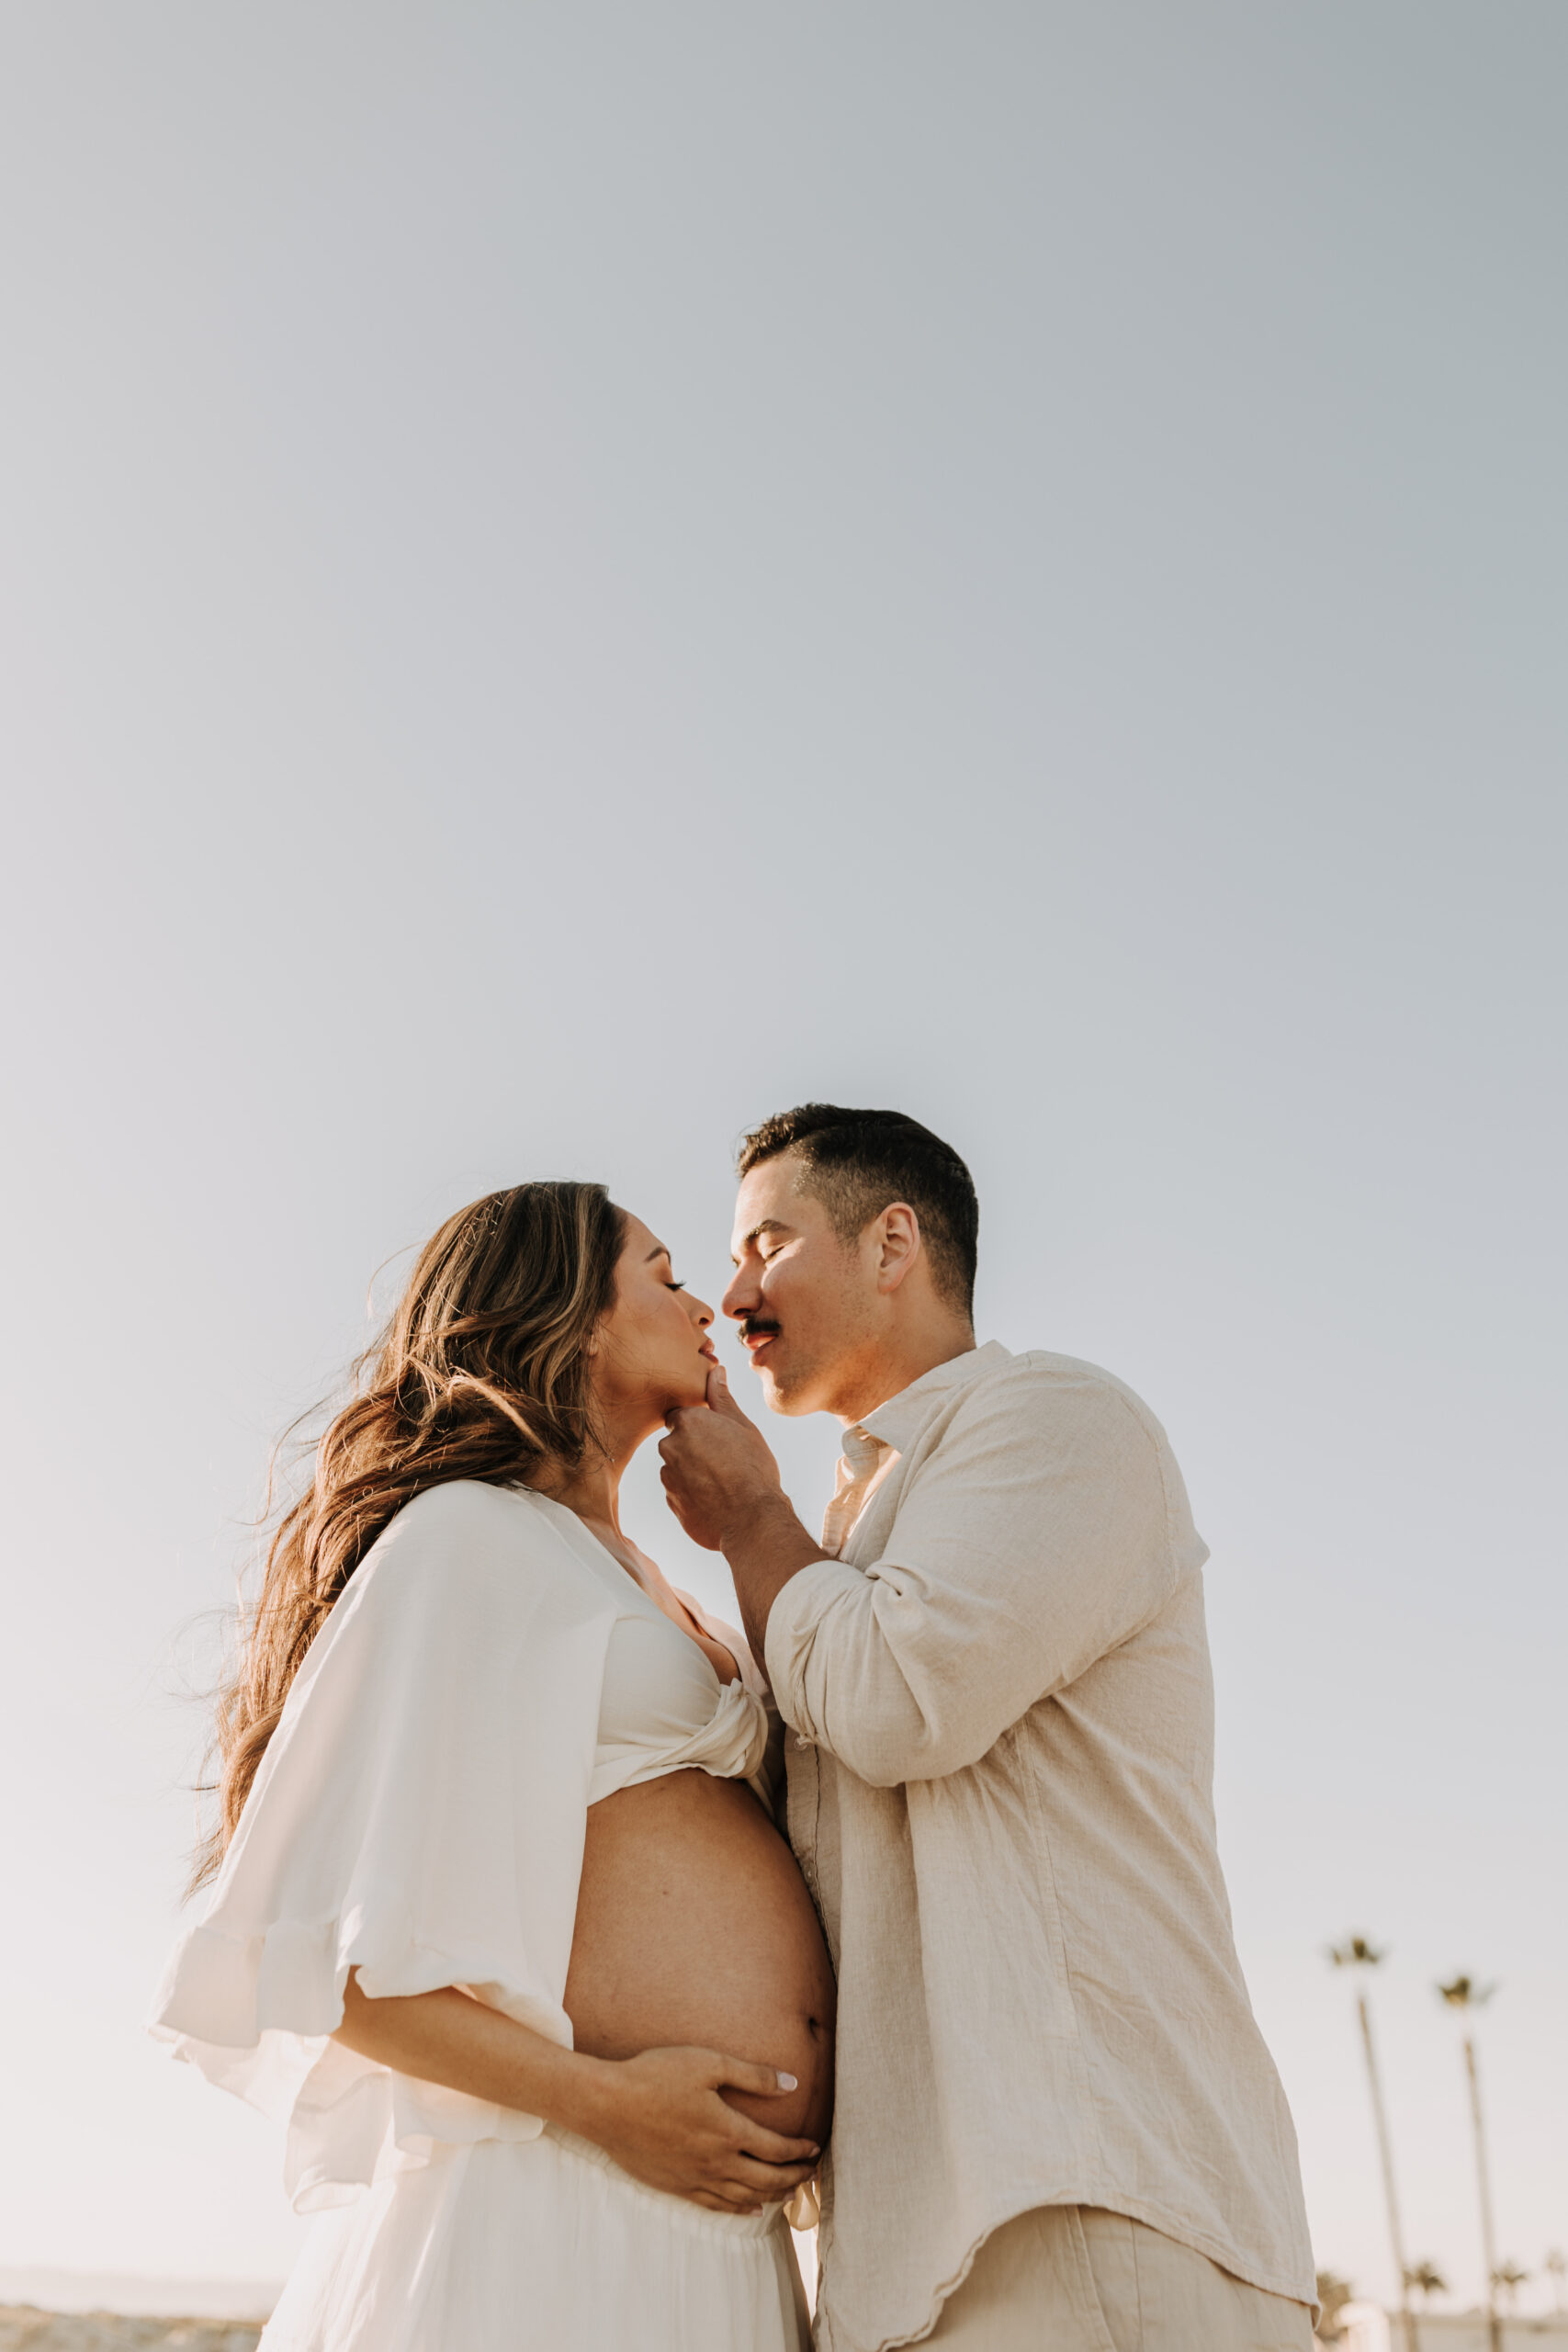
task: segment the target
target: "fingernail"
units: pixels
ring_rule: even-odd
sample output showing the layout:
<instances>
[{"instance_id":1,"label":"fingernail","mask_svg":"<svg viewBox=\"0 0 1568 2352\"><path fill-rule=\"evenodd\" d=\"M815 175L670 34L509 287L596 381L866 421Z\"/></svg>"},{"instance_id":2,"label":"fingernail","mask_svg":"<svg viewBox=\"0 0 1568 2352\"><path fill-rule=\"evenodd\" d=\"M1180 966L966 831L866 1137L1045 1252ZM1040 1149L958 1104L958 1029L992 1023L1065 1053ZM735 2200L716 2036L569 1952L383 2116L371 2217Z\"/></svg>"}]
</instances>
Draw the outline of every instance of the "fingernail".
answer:
<instances>
[{"instance_id":1,"label":"fingernail","mask_svg":"<svg viewBox=\"0 0 1568 2352\"><path fill-rule=\"evenodd\" d=\"M777 2075L778 2087L784 2091L792 2091L797 2087L796 2078L791 2074L781 2072Z\"/></svg>"}]
</instances>

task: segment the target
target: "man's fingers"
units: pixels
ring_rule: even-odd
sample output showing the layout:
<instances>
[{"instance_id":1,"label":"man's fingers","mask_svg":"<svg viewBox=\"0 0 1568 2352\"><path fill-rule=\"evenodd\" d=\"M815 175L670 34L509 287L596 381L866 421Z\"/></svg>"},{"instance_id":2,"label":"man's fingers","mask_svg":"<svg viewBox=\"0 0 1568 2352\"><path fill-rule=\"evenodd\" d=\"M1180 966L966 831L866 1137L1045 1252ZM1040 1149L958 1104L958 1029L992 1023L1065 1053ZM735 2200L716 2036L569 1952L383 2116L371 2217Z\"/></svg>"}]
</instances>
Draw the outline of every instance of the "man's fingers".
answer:
<instances>
[{"instance_id":1,"label":"man's fingers","mask_svg":"<svg viewBox=\"0 0 1568 2352\"><path fill-rule=\"evenodd\" d=\"M714 1366L707 1379L707 1402L710 1409L729 1419L740 1421L750 1427L749 1419L736 1402L729 1389L727 1374L722 1366Z\"/></svg>"}]
</instances>

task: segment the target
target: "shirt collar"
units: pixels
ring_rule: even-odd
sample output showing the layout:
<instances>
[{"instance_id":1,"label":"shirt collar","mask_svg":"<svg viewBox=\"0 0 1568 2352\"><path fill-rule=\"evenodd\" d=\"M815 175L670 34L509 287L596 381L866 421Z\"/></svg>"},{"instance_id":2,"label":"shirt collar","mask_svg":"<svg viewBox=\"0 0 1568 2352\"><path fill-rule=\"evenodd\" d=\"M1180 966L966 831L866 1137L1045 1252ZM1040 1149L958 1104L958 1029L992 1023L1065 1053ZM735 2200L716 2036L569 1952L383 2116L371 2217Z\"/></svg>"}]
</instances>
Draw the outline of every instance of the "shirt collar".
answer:
<instances>
[{"instance_id":1,"label":"shirt collar","mask_svg":"<svg viewBox=\"0 0 1568 2352\"><path fill-rule=\"evenodd\" d=\"M1011 1352L997 1341L989 1341L936 1366L861 1419L858 1428L901 1453L907 1452L942 1398L972 1384L1012 1362Z\"/></svg>"}]
</instances>

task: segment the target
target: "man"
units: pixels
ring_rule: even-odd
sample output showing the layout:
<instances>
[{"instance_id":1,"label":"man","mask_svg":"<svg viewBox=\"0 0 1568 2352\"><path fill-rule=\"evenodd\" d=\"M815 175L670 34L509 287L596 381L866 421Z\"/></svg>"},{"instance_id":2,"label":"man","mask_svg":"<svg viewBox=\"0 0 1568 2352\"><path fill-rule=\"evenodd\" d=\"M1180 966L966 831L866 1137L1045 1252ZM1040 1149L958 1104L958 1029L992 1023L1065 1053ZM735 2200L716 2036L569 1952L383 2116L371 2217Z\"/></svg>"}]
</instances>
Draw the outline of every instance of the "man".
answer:
<instances>
[{"instance_id":1,"label":"man","mask_svg":"<svg viewBox=\"0 0 1568 2352\"><path fill-rule=\"evenodd\" d=\"M1010 2352L1306 2352L1314 2285L1290 2116L1249 2007L1233 1941L1212 1810L1212 1688L1201 1592L1201 1544L1165 1434L1139 1400L1107 1374L1066 1357L976 1345L971 1317L978 1210L964 1163L926 1128L897 1114L808 1105L769 1120L745 1139L727 1299L773 1411L834 1413L845 1426L844 1453L820 1544L794 1514L765 1442L715 1374L708 1408L678 1413L661 1450L671 1503L690 1534L728 1559L750 1636L788 1727L789 1830L839 1970L838 2103L824 2188L818 2341L832 2352L874 2352L913 2342Z\"/></svg>"}]
</instances>

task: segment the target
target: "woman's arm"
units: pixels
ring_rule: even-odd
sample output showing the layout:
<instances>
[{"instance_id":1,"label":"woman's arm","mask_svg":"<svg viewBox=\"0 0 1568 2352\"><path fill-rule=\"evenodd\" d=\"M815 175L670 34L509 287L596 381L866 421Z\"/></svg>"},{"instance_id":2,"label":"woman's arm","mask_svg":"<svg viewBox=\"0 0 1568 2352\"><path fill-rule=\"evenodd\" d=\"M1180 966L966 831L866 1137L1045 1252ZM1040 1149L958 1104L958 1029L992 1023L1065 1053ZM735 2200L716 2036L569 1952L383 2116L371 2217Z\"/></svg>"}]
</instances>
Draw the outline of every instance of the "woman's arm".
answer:
<instances>
[{"instance_id":1,"label":"woman's arm","mask_svg":"<svg viewBox=\"0 0 1568 2352\"><path fill-rule=\"evenodd\" d=\"M719 2211L756 2211L765 2203L784 2200L816 2170L820 2150L811 2142L784 2137L745 2118L721 2097L725 2086L763 2097L795 2089L795 2078L762 2064L691 2047L653 2049L627 2060L603 2060L570 2051L453 1987L406 1997L369 1998L352 1970L344 1989L344 2018L334 2038L355 2052L400 2073L553 2121L598 2144L636 2179Z\"/></svg>"}]
</instances>

